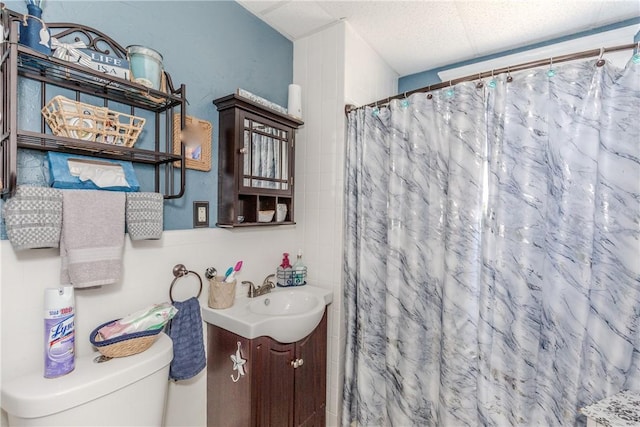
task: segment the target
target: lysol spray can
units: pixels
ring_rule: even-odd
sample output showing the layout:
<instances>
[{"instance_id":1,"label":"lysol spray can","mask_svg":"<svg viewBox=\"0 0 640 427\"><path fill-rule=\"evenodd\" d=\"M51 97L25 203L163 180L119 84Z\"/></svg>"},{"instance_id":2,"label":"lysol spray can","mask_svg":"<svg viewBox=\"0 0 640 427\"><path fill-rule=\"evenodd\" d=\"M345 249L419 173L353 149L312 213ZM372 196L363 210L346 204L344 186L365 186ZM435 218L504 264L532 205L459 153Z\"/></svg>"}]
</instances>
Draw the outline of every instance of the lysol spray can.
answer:
<instances>
[{"instance_id":1,"label":"lysol spray can","mask_svg":"<svg viewBox=\"0 0 640 427\"><path fill-rule=\"evenodd\" d=\"M45 346L44 356L45 363L44 378L54 378L64 375L72 371L75 367L74 292L72 285L59 288L45 288L45 316L44 320L45 336Z\"/></svg>"}]
</instances>

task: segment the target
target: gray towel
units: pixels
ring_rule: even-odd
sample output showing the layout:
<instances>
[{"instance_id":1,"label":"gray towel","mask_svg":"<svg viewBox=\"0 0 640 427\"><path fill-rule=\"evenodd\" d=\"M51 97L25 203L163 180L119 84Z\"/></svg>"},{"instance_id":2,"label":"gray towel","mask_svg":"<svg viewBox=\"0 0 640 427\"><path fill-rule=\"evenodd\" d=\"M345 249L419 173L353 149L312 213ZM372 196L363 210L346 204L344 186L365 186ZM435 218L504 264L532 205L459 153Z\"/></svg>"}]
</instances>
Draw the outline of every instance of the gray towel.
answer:
<instances>
[{"instance_id":1,"label":"gray towel","mask_svg":"<svg viewBox=\"0 0 640 427\"><path fill-rule=\"evenodd\" d=\"M60 243L60 252L62 260L61 279L61 284L69 284L75 287L91 287L115 283L120 279L122 268L122 256L124 244L124 221L125 199L124 193L119 192L92 190L62 190L63 196L63 212L62 233Z\"/></svg>"},{"instance_id":2,"label":"gray towel","mask_svg":"<svg viewBox=\"0 0 640 427\"><path fill-rule=\"evenodd\" d=\"M141 240L156 240L161 238L163 229L163 209L164 199L163 195L159 193L143 192L131 192L126 194L126 224L128 233L132 241Z\"/></svg>"},{"instance_id":3,"label":"gray towel","mask_svg":"<svg viewBox=\"0 0 640 427\"><path fill-rule=\"evenodd\" d=\"M62 195L60 190L46 187L20 186L16 190L16 194L6 202L3 209L7 235L15 251L36 248L57 248L59 244L62 220Z\"/></svg>"},{"instance_id":4,"label":"gray towel","mask_svg":"<svg viewBox=\"0 0 640 427\"><path fill-rule=\"evenodd\" d=\"M170 366L169 378L176 380L185 380L193 377L199 373L205 367L206 363L200 307L197 298L191 297L190 299L180 302L175 302L174 305L178 312L171 321L168 328L168 335L173 341L173 346L174 356Z\"/></svg>"}]
</instances>

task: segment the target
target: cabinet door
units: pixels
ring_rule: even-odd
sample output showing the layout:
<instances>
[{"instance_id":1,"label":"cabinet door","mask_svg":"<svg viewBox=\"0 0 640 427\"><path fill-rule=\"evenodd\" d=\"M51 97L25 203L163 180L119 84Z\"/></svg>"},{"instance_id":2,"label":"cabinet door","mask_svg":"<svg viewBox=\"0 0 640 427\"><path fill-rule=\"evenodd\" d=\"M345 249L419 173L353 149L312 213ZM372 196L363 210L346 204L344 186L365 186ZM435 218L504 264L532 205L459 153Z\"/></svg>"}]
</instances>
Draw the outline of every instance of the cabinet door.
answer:
<instances>
[{"instance_id":1,"label":"cabinet door","mask_svg":"<svg viewBox=\"0 0 640 427\"><path fill-rule=\"evenodd\" d=\"M240 157L239 192L253 192L258 191L262 194L277 194L290 196L292 192L292 186L290 180L292 175L293 135L293 130L270 120L248 112L242 111L240 115L241 131L240 136Z\"/></svg>"},{"instance_id":2,"label":"cabinet door","mask_svg":"<svg viewBox=\"0 0 640 427\"><path fill-rule=\"evenodd\" d=\"M296 360L303 363L295 369L294 387L295 403L294 413L295 415L294 426L315 427L325 427L326 387L326 362L327 353L326 349L327 331L327 315L326 310L323 318L318 326L311 335L296 343Z\"/></svg>"},{"instance_id":3,"label":"cabinet door","mask_svg":"<svg viewBox=\"0 0 640 427\"><path fill-rule=\"evenodd\" d=\"M251 348L252 341L218 327L209 324L207 328L208 335L207 356L207 427L251 427L255 412L252 402L251 389L252 379L259 375ZM230 355L236 355L238 351L246 363L243 367L244 375L240 375L240 371L234 368L234 362ZM240 342L240 350L237 349Z\"/></svg>"},{"instance_id":4,"label":"cabinet door","mask_svg":"<svg viewBox=\"0 0 640 427\"><path fill-rule=\"evenodd\" d=\"M294 369L292 364L295 354L295 344L282 344L265 336L257 339L263 343L261 355L255 354L255 361L259 361L259 369L254 372L255 378L254 389L257 393L253 396L257 409L258 418L255 425L266 427L293 427L294 399Z\"/></svg>"}]
</instances>

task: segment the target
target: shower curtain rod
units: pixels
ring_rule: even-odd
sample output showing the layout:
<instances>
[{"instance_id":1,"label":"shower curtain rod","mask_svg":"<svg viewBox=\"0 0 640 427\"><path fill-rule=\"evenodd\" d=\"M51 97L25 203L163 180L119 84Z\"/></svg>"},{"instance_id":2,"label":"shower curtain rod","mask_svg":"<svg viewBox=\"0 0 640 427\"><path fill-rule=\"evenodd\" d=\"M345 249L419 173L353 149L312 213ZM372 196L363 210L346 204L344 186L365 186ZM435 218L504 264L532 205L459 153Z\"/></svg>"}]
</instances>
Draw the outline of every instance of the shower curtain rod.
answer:
<instances>
[{"instance_id":1,"label":"shower curtain rod","mask_svg":"<svg viewBox=\"0 0 640 427\"><path fill-rule=\"evenodd\" d=\"M597 56L601 56L606 53L630 49L638 47L638 53L640 53L640 42L636 43L628 44L604 48L596 49L533 61L483 72L427 86L409 91L389 97L358 107L354 105L350 104L345 105L345 114L355 110L367 107L382 106L389 103L391 100L405 98L415 93L424 93L454 85L463 82L478 80L500 74L513 72L548 65ZM603 62L598 61L597 65L600 66L604 65L604 59Z\"/></svg>"}]
</instances>

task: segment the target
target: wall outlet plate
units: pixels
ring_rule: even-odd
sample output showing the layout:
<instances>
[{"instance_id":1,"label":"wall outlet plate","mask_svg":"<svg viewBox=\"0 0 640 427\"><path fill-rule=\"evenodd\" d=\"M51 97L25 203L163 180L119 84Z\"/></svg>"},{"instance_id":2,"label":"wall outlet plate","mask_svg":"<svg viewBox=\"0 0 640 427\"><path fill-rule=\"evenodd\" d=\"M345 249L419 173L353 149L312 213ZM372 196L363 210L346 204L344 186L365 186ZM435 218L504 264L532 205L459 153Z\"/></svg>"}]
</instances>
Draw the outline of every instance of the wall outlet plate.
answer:
<instances>
[{"instance_id":1,"label":"wall outlet plate","mask_svg":"<svg viewBox=\"0 0 640 427\"><path fill-rule=\"evenodd\" d=\"M209 202L205 201L193 201L193 228L209 227Z\"/></svg>"}]
</instances>

